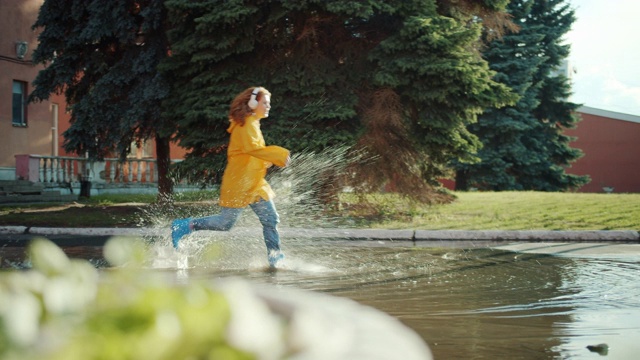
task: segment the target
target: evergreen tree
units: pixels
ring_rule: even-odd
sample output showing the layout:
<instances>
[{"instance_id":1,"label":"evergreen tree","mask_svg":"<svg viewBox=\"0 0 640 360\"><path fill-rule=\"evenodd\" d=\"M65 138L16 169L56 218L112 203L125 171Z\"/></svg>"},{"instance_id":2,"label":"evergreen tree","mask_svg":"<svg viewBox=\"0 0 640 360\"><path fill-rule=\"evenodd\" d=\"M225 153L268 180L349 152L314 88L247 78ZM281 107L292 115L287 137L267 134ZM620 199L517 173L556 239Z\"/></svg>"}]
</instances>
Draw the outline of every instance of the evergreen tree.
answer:
<instances>
[{"instance_id":1,"label":"evergreen tree","mask_svg":"<svg viewBox=\"0 0 640 360\"><path fill-rule=\"evenodd\" d=\"M575 13L566 0L551 0L543 1L539 0L534 2L531 14L531 21L541 27L544 37L541 41L545 48L544 56L549 59L541 66L534 79L540 79L542 83L539 99L539 104L534 111L534 115L539 121L539 131L535 131L531 144L543 143L546 162L546 166L540 168L535 178L532 174L535 169L525 169L530 172L523 171L522 177L530 180L521 182L527 188L554 191L578 188L591 180L588 176L569 175L565 171L568 166L583 155L582 151L569 147L569 142L575 139L563 134L565 129L574 128L579 121L579 117L575 112L580 105L566 101L571 91L570 83L565 74L557 71L568 56L570 51L570 45L562 45L563 37L570 29L575 20Z\"/></svg>"},{"instance_id":2,"label":"evergreen tree","mask_svg":"<svg viewBox=\"0 0 640 360\"><path fill-rule=\"evenodd\" d=\"M30 97L30 101L41 101L47 99L51 93L64 93L71 113L71 127L64 133L66 150L81 155L88 154L91 159L102 159L115 153L124 160L130 151L132 143L139 143L148 139L155 139L158 159L159 191L161 198L172 192L172 181L168 178L169 156L169 138L174 129L163 124L160 109L160 101L168 95L168 85L157 70L157 65L167 54L167 42L164 26L166 14L162 0L116 0L112 1L88 0L45 0L33 28L42 30L39 36L39 44L33 55L34 62L47 64L34 81L35 88Z\"/></svg>"},{"instance_id":3,"label":"evergreen tree","mask_svg":"<svg viewBox=\"0 0 640 360\"><path fill-rule=\"evenodd\" d=\"M506 0L396 0L332 1L318 0L243 1L235 0L59 1L46 0L35 27L44 29L34 59L49 66L36 78L32 100L46 99L50 93L64 91L72 112L72 126L65 134L65 148L99 159L114 150L123 157L133 142L156 136L160 157L170 134L191 151L180 169L191 178L215 181L224 166L228 103L237 92L249 86L262 85L274 91L272 119L263 123L267 142L276 142L295 151L320 151L334 145L353 145L378 159L374 169L354 167L355 178L366 192L399 177L399 191L410 196L429 196L451 159L471 160L480 142L466 129L483 109L508 104L514 100L507 87L492 80L493 73L477 51L481 26L497 31Z\"/></svg>"},{"instance_id":4,"label":"evergreen tree","mask_svg":"<svg viewBox=\"0 0 640 360\"><path fill-rule=\"evenodd\" d=\"M357 178L371 190L387 181L409 179L397 187L408 196L428 193L446 173L446 165L453 158L472 158L478 144L477 138L466 129L483 109L506 104L515 100L506 87L492 80L493 73L476 50L482 23L470 21L479 5L488 15L503 10L506 1L465 1L403 0L331 1L309 0L255 1L167 0L172 29L169 33L172 54L161 66L172 85L172 93L164 103L165 110L178 124L177 137L183 146L193 149L182 164L185 173L198 178L214 179L224 166L228 104L236 93L249 86L262 85L273 91L271 117L263 123L267 142L276 142L295 151L319 151L335 144L358 145L361 150L377 156L378 162L366 168L355 167Z\"/></svg>"},{"instance_id":5,"label":"evergreen tree","mask_svg":"<svg viewBox=\"0 0 640 360\"><path fill-rule=\"evenodd\" d=\"M487 109L476 124L470 125L469 129L481 139L483 147L478 153L480 163L457 163L456 188L463 190L473 187L488 190L527 190L558 191L579 187L589 180L585 177L566 174L565 167L582 155L579 150L570 148L568 144L571 139L563 134L564 129L574 127L577 119L573 112L579 106L566 101L570 86L565 75L554 72L568 55L569 47L561 44L562 38L574 21L574 14L564 0L513 0L507 8L520 30L490 43L484 54L492 69L498 73L495 79L507 85L521 97L515 105L499 109Z\"/></svg>"}]
</instances>

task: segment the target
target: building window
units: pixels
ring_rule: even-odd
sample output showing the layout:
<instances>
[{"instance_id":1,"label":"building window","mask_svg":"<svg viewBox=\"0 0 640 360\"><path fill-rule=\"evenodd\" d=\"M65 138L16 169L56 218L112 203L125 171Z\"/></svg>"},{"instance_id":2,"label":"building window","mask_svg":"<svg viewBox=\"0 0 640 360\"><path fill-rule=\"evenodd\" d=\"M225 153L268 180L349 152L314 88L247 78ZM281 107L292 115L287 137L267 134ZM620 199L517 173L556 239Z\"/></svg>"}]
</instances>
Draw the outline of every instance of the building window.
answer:
<instances>
[{"instance_id":1,"label":"building window","mask_svg":"<svg viewBox=\"0 0 640 360\"><path fill-rule=\"evenodd\" d=\"M18 81L14 80L13 83L12 115L12 124L15 126L27 126L27 83L22 81Z\"/></svg>"}]
</instances>

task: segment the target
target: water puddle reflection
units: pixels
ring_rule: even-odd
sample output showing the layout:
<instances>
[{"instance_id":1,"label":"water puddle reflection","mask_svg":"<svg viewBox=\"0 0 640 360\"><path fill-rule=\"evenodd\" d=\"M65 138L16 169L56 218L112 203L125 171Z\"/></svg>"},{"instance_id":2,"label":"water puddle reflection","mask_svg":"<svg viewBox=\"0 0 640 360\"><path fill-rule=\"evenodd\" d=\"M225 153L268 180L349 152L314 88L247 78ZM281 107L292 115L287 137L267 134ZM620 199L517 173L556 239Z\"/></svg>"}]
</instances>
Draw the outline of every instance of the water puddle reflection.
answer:
<instances>
[{"instance_id":1,"label":"water puddle reflection","mask_svg":"<svg viewBox=\"0 0 640 360\"><path fill-rule=\"evenodd\" d=\"M239 239L213 234L201 234L178 252L160 242L149 245L152 256L148 270L163 274L178 283L227 277L240 277L259 284L304 289L350 298L395 316L425 339L437 359L544 359L595 358L605 355L610 359L634 359L640 351L640 264L637 258L624 259L576 258L538 254L524 254L486 248L465 249L445 248L422 248L380 243L370 246L342 241L303 239L286 239L287 267L274 272L267 270L264 245L259 237ZM65 249L69 256L86 258L99 267L106 266L101 259L99 247L75 247ZM3 247L0 251L3 268L19 268L25 265L20 259L20 248ZM607 343L606 354L589 351L586 346Z\"/></svg>"}]
</instances>

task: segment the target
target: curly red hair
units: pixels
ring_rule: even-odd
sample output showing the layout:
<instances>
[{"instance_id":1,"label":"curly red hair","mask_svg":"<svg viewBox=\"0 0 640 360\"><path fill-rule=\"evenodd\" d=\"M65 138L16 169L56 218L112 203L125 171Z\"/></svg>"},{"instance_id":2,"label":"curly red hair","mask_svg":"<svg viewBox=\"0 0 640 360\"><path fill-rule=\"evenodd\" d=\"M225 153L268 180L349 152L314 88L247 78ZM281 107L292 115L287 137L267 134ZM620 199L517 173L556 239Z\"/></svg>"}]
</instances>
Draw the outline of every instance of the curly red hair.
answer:
<instances>
[{"instance_id":1,"label":"curly red hair","mask_svg":"<svg viewBox=\"0 0 640 360\"><path fill-rule=\"evenodd\" d=\"M243 127L246 118L253 113L253 109L252 109L247 105L251 97L252 92L257 88L259 89L258 93L256 96L256 101L261 101L262 97L266 95L271 97L271 93L266 89L262 87L254 87L250 87L241 92L235 97L231 103L229 113L229 119L234 121Z\"/></svg>"}]
</instances>

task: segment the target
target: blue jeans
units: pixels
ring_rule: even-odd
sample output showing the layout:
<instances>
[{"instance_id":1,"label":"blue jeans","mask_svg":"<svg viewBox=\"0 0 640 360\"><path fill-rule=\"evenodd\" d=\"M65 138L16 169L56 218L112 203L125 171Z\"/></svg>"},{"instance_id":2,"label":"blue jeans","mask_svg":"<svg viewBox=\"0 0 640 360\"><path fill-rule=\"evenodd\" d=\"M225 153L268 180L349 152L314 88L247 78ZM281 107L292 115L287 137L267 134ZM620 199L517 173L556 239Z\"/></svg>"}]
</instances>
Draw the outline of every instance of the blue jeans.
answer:
<instances>
[{"instance_id":1,"label":"blue jeans","mask_svg":"<svg viewBox=\"0 0 640 360\"><path fill-rule=\"evenodd\" d=\"M263 234L268 254L272 251L280 251L280 239L277 227L279 221L279 217L274 204L271 200L267 201L262 199L249 205L258 217L263 227ZM230 230L235 224L244 208L234 208L222 207L221 212L217 215L193 219L191 222L194 230L203 230L226 231Z\"/></svg>"}]
</instances>

